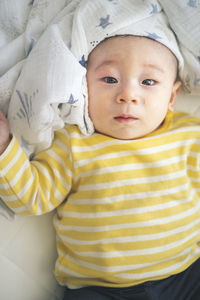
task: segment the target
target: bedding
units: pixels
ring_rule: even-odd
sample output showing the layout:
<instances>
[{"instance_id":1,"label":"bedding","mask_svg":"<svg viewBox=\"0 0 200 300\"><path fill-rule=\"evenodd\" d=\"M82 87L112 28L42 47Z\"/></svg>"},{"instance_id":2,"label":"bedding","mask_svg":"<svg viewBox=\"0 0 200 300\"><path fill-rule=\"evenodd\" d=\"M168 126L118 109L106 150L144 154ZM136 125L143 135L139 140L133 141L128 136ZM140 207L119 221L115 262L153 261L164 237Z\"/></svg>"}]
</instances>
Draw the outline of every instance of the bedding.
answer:
<instances>
[{"instance_id":1,"label":"bedding","mask_svg":"<svg viewBox=\"0 0 200 300\"><path fill-rule=\"evenodd\" d=\"M18 138L22 146L30 157L35 153L49 146L53 138L54 131L64 126L65 123L73 123L78 125L84 134L92 134L93 126L87 113L87 89L84 77L86 72L85 67L87 55L83 55L84 35L77 16L81 5L89 0L17 0L0 0L0 109L8 116L12 131ZM63 289L56 282L53 275L54 265L56 256L55 241L55 234L52 223L53 212L44 216L36 217L26 217L16 216L0 201L0 299L13 300L51 300L62 299ZM184 66L181 72L183 87L177 101L176 110L190 112L200 118L200 0L179 0L175 1L163 0L146 0L136 3L142 3L149 14L163 13L177 39L184 62ZM113 11L117 11L117 5L123 2L128 5L129 0L101 0ZM111 22L108 15L102 16L96 12L97 26L103 28ZM72 34L76 28L80 29L72 40ZM98 42L92 37L91 48Z\"/></svg>"},{"instance_id":2,"label":"bedding","mask_svg":"<svg viewBox=\"0 0 200 300\"><path fill-rule=\"evenodd\" d=\"M0 215L0 299L5 300L61 300L63 296L63 289L56 281L53 274L56 257L55 238L55 234L53 226L53 213L38 217L26 217L16 216L14 223Z\"/></svg>"}]
</instances>

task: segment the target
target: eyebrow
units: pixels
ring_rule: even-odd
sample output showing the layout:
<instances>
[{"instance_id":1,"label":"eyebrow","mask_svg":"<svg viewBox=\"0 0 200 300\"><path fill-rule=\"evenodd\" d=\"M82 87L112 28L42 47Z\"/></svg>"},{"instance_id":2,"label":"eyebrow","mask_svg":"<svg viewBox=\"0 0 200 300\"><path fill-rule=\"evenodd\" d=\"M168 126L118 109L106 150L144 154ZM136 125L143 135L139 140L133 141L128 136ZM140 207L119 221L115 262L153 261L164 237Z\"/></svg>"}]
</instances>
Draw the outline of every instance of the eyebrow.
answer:
<instances>
[{"instance_id":1,"label":"eyebrow","mask_svg":"<svg viewBox=\"0 0 200 300\"><path fill-rule=\"evenodd\" d=\"M143 67L146 68L153 69L160 72L160 73L164 73L164 69L163 68L158 66L154 64L148 63L144 63ZM99 64L95 69L95 71L102 67L114 64L117 62L114 60L105 60L105 61Z\"/></svg>"},{"instance_id":2,"label":"eyebrow","mask_svg":"<svg viewBox=\"0 0 200 300\"><path fill-rule=\"evenodd\" d=\"M162 73L164 73L164 69L161 67L154 64L149 63L145 63L143 66L146 68L154 69Z\"/></svg>"},{"instance_id":3,"label":"eyebrow","mask_svg":"<svg viewBox=\"0 0 200 300\"><path fill-rule=\"evenodd\" d=\"M115 63L117 62L114 60L106 60L104 61L98 65L95 69L95 71L102 67L114 64Z\"/></svg>"}]
</instances>

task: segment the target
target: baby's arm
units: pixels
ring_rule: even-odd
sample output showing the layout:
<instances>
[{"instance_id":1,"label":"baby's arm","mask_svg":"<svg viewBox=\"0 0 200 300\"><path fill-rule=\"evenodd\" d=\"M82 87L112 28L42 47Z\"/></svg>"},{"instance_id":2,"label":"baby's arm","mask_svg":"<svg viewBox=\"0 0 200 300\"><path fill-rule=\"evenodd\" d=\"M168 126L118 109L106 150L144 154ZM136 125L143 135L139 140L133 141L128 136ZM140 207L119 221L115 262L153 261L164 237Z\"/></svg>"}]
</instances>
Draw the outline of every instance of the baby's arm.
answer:
<instances>
[{"instance_id":1,"label":"baby's arm","mask_svg":"<svg viewBox=\"0 0 200 300\"><path fill-rule=\"evenodd\" d=\"M61 204L66 197L71 187L71 171L70 173L71 161L69 155L66 151L67 145L67 139L64 134L59 132L56 134L57 138L55 143L53 143L51 148L38 154L31 163L25 153L14 136L10 135L8 122L1 112L0 117L0 197L11 209L18 213L26 215L31 214L42 214L52 210L56 207ZM61 138L62 143L59 142Z\"/></svg>"}]
</instances>

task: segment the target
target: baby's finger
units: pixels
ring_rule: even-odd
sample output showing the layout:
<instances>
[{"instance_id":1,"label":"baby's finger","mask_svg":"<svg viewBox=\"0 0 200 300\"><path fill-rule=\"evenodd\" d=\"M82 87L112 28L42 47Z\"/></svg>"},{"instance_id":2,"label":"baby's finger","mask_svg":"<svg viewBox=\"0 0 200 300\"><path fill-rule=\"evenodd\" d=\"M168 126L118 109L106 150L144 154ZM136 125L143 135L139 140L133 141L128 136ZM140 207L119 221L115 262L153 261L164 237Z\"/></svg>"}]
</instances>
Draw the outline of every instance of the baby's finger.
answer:
<instances>
[{"instance_id":1,"label":"baby's finger","mask_svg":"<svg viewBox=\"0 0 200 300\"><path fill-rule=\"evenodd\" d=\"M5 116L1 110L0 111L0 119L3 120L7 120Z\"/></svg>"}]
</instances>

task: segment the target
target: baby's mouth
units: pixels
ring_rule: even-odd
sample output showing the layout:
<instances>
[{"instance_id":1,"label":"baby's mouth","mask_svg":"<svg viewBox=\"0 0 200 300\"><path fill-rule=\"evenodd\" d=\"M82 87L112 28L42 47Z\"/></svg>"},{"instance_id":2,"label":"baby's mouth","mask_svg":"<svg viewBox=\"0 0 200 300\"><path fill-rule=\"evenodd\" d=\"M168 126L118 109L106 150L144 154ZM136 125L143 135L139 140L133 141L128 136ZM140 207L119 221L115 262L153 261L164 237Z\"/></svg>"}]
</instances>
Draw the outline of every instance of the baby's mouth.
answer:
<instances>
[{"instance_id":1,"label":"baby's mouth","mask_svg":"<svg viewBox=\"0 0 200 300\"><path fill-rule=\"evenodd\" d=\"M124 114L114 117L115 120L121 123L126 123L133 122L137 120L138 120L138 118L132 115L129 115Z\"/></svg>"}]
</instances>

